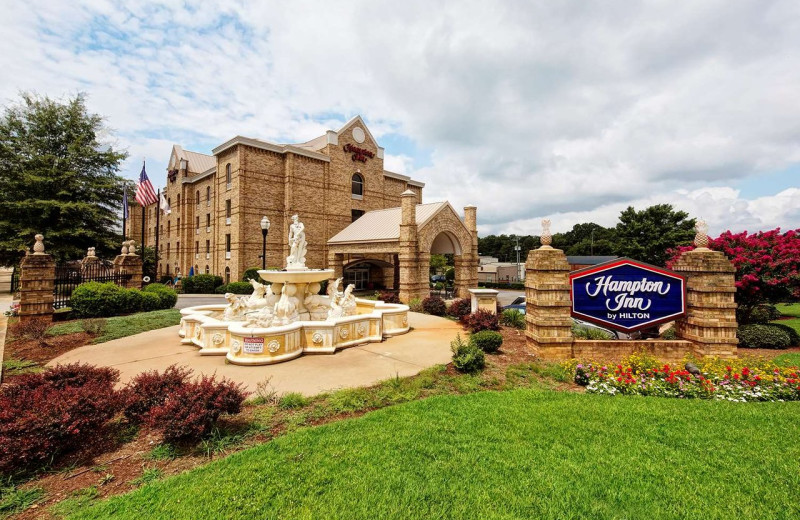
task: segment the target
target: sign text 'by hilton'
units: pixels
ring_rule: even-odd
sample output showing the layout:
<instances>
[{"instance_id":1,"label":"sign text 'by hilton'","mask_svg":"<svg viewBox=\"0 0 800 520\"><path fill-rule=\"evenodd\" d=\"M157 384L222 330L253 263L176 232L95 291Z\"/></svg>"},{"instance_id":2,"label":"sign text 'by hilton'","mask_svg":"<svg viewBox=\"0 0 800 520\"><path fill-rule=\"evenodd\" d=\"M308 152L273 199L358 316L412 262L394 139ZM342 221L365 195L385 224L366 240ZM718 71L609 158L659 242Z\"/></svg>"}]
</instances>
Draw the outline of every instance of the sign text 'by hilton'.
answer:
<instances>
[{"instance_id":1,"label":"sign text 'by hilton'","mask_svg":"<svg viewBox=\"0 0 800 520\"><path fill-rule=\"evenodd\" d=\"M571 273L572 315L577 318L600 324L612 329L627 332L645 328L669 321L686 313L686 295L685 280L683 276L671 271L628 259L619 259Z\"/></svg>"}]
</instances>

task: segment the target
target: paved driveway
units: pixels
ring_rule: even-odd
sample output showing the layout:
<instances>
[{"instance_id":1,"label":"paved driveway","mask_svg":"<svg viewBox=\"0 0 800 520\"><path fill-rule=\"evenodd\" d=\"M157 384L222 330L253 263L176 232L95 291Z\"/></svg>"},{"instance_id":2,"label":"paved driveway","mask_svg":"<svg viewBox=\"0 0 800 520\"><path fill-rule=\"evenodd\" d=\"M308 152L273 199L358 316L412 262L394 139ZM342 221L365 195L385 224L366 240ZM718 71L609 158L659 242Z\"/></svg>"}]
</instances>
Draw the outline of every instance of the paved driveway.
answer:
<instances>
[{"instance_id":1,"label":"paved driveway","mask_svg":"<svg viewBox=\"0 0 800 520\"><path fill-rule=\"evenodd\" d=\"M305 355L290 361L273 365L257 366L242 366L227 364L224 356L200 356L194 346L181 344L177 326L152 331L96 345L85 346L66 353L48 364L83 362L103 366L110 366L120 370L122 383L126 383L137 374L147 370L161 370L173 364L190 366L198 374L217 374L243 383L251 391L255 391L258 383L271 377L271 383L278 393L295 392L311 395L339 388L366 386L397 376L403 377L413 375L430 366L447 363L451 360L450 341L463 330L457 323L447 319L416 313L408 313L412 332L377 343L371 343L338 351L332 355Z\"/></svg>"}]
</instances>

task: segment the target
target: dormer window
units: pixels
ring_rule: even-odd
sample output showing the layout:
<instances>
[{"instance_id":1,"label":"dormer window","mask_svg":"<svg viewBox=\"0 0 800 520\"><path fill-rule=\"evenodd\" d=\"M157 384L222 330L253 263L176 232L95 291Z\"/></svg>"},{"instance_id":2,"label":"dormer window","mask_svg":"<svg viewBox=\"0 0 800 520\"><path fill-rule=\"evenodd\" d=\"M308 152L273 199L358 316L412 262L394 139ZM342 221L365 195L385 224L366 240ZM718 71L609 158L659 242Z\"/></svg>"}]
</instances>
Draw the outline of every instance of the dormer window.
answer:
<instances>
[{"instance_id":1,"label":"dormer window","mask_svg":"<svg viewBox=\"0 0 800 520\"><path fill-rule=\"evenodd\" d=\"M352 177L352 186L351 190L352 194L352 198L357 199L363 199L363 188L364 180L360 173L355 173Z\"/></svg>"}]
</instances>

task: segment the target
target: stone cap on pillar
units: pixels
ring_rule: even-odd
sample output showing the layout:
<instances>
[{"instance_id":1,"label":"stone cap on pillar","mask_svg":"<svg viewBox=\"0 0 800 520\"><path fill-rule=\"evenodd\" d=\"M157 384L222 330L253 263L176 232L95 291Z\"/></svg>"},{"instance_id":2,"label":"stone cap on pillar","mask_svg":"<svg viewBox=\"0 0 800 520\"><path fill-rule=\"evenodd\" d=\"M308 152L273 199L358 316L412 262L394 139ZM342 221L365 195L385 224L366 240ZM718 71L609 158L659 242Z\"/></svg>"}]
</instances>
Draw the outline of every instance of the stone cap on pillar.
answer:
<instances>
[{"instance_id":1,"label":"stone cap on pillar","mask_svg":"<svg viewBox=\"0 0 800 520\"><path fill-rule=\"evenodd\" d=\"M416 197L416 195L412 190L408 189L402 193L401 196L402 197Z\"/></svg>"},{"instance_id":2,"label":"stone cap on pillar","mask_svg":"<svg viewBox=\"0 0 800 520\"><path fill-rule=\"evenodd\" d=\"M45 249L43 242L43 238L44 238L42 234L35 234L35 243L33 247L33 255L42 255L46 254Z\"/></svg>"}]
</instances>

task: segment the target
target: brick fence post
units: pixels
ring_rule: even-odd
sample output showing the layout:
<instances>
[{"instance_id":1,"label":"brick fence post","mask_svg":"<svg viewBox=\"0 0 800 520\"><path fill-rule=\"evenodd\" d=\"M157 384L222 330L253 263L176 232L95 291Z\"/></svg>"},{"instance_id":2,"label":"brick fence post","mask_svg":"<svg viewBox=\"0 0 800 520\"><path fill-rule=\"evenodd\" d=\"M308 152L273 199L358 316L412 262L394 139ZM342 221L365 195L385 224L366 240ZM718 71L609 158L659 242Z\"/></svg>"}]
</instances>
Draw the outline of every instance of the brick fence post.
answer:
<instances>
[{"instance_id":1,"label":"brick fence post","mask_svg":"<svg viewBox=\"0 0 800 520\"><path fill-rule=\"evenodd\" d=\"M21 263L20 288L20 308L19 312L20 322L25 322L40 318L52 319L54 298L55 263L52 256L44 252L43 237L40 233L35 236L36 241L33 254L27 253Z\"/></svg>"},{"instance_id":2,"label":"brick fence post","mask_svg":"<svg viewBox=\"0 0 800 520\"><path fill-rule=\"evenodd\" d=\"M530 251L526 263L526 276L525 280L526 296L526 339L528 347L543 360L564 360L572 357L573 338L571 330L572 322L570 315L571 306L569 276L570 269L564 251L549 247L549 221L542 236L543 247Z\"/></svg>"},{"instance_id":3,"label":"brick fence post","mask_svg":"<svg viewBox=\"0 0 800 520\"><path fill-rule=\"evenodd\" d=\"M122 253L116 257L113 263L115 273L130 275L130 279L126 280L124 286L127 288L141 289L143 285L143 266L142 257L135 254L135 248L134 241L130 240L123 243Z\"/></svg>"},{"instance_id":4,"label":"brick fence post","mask_svg":"<svg viewBox=\"0 0 800 520\"><path fill-rule=\"evenodd\" d=\"M738 341L736 337L737 328L735 294L735 268L722 252L710 250L702 246L682 254L672 267L674 271L684 274L687 278L687 315L675 321L677 336L695 343L695 353L702 356L716 356L725 358L736 357Z\"/></svg>"}]
</instances>

